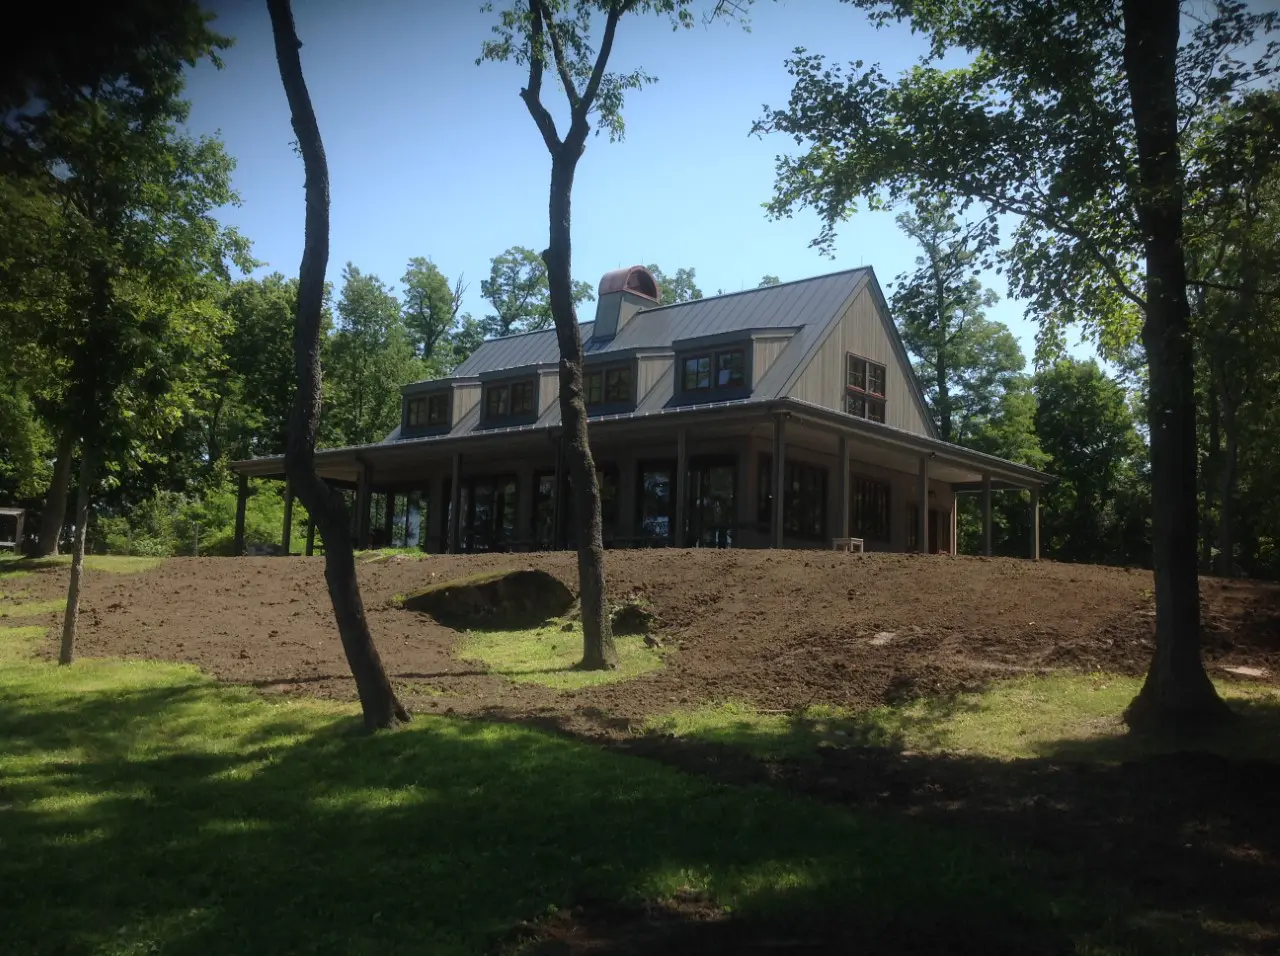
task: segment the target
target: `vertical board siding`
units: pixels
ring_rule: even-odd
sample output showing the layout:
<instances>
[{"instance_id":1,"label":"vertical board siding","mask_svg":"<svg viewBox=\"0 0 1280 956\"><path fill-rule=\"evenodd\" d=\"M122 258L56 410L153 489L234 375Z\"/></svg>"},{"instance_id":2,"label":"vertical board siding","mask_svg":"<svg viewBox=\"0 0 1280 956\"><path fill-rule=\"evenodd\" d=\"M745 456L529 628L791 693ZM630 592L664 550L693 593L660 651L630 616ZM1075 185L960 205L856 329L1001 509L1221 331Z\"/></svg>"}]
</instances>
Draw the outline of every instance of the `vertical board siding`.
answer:
<instances>
[{"instance_id":1,"label":"vertical board siding","mask_svg":"<svg viewBox=\"0 0 1280 956\"><path fill-rule=\"evenodd\" d=\"M753 344L752 367L752 388L756 387L774 362L791 343L792 338L769 338L755 340Z\"/></svg>"},{"instance_id":2,"label":"vertical board siding","mask_svg":"<svg viewBox=\"0 0 1280 956\"><path fill-rule=\"evenodd\" d=\"M636 384L636 400L638 405L658 382L666 371L672 367L674 360L672 356L640 356L637 361Z\"/></svg>"},{"instance_id":3,"label":"vertical board siding","mask_svg":"<svg viewBox=\"0 0 1280 956\"><path fill-rule=\"evenodd\" d=\"M558 399L559 381L559 374L558 370L539 372L539 384L538 407L537 412L540 416L545 413L556 404Z\"/></svg>"},{"instance_id":4,"label":"vertical board siding","mask_svg":"<svg viewBox=\"0 0 1280 956\"><path fill-rule=\"evenodd\" d=\"M916 400L911 380L912 373L899 359L869 287L864 288L854 300L827 340L819 348L788 393L790 397L842 412L845 389L846 355L851 352L884 365L886 369L886 424L919 435L931 436L931 429Z\"/></svg>"},{"instance_id":5,"label":"vertical board siding","mask_svg":"<svg viewBox=\"0 0 1280 956\"><path fill-rule=\"evenodd\" d=\"M465 416L479 404L481 392L481 385L477 382L454 385L452 408L452 418L451 427L456 428Z\"/></svg>"}]
</instances>

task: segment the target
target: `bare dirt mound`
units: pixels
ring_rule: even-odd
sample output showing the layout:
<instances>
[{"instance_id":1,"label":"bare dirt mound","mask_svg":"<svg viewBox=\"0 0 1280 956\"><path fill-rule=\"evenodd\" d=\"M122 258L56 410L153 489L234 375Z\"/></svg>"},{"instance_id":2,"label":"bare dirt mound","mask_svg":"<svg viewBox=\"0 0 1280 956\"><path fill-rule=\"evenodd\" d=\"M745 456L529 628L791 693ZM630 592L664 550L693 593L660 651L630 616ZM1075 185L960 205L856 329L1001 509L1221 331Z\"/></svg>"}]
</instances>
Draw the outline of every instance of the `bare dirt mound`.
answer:
<instances>
[{"instance_id":1,"label":"bare dirt mound","mask_svg":"<svg viewBox=\"0 0 1280 956\"><path fill-rule=\"evenodd\" d=\"M669 550L607 553L610 594L643 602L655 615L669 653L664 669L634 680L569 693L507 682L452 657L457 632L401 606L396 596L468 575L536 569L572 588L577 582L574 554L443 556L362 563L360 575L369 620L386 664L413 706L515 719L544 719L583 733L619 734L649 715L710 699L737 698L765 708L791 708L819 702L863 708L910 695L953 692L998 677L1063 669L1142 673L1152 652L1153 611L1150 572L1010 559L791 551ZM87 574L81 653L179 660L199 665L221 678L287 692L351 698L354 694L332 618L320 558L180 558L138 575ZM1213 673L1226 677L1225 665L1258 669L1272 682L1280 672L1280 587L1205 578L1205 655ZM41 572L24 582L33 601L59 595L66 571Z\"/></svg>"},{"instance_id":2,"label":"bare dirt mound","mask_svg":"<svg viewBox=\"0 0 1280 956\"><path fill-rule=\"evenodd\" d=\"M521 629L533 627L566 613L576 601L573 592L561 581L545 571L534 569L492 571L430 585L406 597L402 606L407 610L429 614L437 621L455 629L474 627Z\"/></svg>"}]
</instances>

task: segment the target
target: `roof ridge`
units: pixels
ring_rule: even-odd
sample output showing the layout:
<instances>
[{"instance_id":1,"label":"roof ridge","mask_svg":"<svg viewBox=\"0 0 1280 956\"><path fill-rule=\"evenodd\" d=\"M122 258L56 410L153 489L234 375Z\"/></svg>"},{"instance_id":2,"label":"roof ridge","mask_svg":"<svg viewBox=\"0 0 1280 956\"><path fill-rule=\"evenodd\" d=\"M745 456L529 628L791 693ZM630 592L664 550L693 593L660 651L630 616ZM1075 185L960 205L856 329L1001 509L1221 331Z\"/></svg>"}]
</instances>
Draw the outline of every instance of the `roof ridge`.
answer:
<instances>
[{"instance_id":1,"label":"roof ridge","mask_svg":"<svg viewBox=\"0 0 1280 956\"><path fill-rule=\"evenodd\" d=\"M654 308L640 310L640 314L648 314L658 311L696 304L718 299L763 292L776 288L827 279L837 276L872 270L871 266L859 266L794 280L732 292L727 292L695 299L661 305Z\"/></svg>"}]
</instances>

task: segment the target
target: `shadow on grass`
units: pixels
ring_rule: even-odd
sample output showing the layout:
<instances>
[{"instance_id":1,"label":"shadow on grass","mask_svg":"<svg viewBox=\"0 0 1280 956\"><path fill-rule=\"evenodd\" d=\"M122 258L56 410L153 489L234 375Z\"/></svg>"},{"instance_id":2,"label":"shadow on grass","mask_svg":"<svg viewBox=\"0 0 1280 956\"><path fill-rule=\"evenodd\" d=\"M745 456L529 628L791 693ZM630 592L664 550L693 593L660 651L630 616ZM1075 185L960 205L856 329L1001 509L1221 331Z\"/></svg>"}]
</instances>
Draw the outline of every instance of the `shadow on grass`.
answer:
<instances>
[{"instance_id":1,"label":"shadow on grass","mask_svg":"<svg viewBox=\"0 0 1280 956\"><path fill-rule=\"evenodd\" d=\"M350 710L272 701L193 678L163 678L163 669L87 662L70 671L29 664L0 670L0 772L0 917L9 951L196 954L404 952L479 953L513 945L512 927L577 903L639 904L646 900L704 894L736 914L709 938L704 913L674 918L660 941L596 952L743 952L747 941L776 940L769 952L901 952L1028 953L1107 952L1116 937L1135 941L1125 952L1168 952L1164 937L1127 931L1109 893L1056 877L1054 864L1009 841L883 814L845 812L762 787L736 788L528 728L424 717L403 731L363 737Z\"/></svg>"}]
</instances>

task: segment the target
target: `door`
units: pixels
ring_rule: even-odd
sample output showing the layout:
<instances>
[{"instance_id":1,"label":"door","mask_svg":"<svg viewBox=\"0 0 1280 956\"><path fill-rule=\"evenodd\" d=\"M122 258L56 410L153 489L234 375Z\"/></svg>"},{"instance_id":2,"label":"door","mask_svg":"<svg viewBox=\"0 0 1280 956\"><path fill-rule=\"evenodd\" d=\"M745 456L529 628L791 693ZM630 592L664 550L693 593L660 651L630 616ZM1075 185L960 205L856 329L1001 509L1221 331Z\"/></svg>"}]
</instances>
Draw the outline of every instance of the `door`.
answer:
<instances>
[{"instance_id":1,"label":"door","mask_svg":"<svg viewBox=\"0 0 1280 956\"><path fill-rule=\"evenodd\" d=\"M736 520L736 502L735 493L737 481L736 464L732 458L720 460L692 460L689 466L688 476L689 498L689 532L685 543L694 547L714 547L721 548L733 546Z\"/></svg>"}]
</instances>

